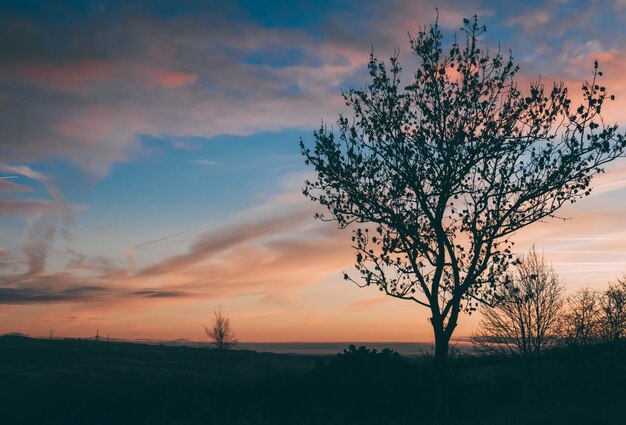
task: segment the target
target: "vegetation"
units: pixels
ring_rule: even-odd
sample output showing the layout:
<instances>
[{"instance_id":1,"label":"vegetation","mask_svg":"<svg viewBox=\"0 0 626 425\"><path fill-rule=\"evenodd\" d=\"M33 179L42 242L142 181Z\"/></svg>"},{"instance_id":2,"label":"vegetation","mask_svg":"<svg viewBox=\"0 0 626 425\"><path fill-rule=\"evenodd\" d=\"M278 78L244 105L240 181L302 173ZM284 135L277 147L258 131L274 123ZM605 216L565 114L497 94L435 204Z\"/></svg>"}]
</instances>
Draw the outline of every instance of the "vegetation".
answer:
<instances>
[{"instance_id":1,"label":"vegetation","mask_svg":"<svg viewBox=\"0 0 626 425\"><path fill-rule=\"evenodd\" d=\"M626 338L626 276L610 284L605 291L594 291L588 288L582 288L568 298L566 311L563 313L560 327L562 342L570 346L588 346L600 343L607 344L623 344Z\"/></svg>"},{"instance_id":2,"label":"vegetation","mask_svg":"<svg viewBox=\"0 0 626 425\"><path fill-rule=\"evenodd\" d=\"M434 377L433 356L403 357L390 350L377 351L365 348L350 347L336 356L280 355L237 350L223 352L236 367L227 375L219 373L219 350L176 346L172 347L114 342L70 340L42 340L19 337L0 337L0 407L4 424L65 424L194 425L204 424L307 425L432 424L434 420L430 405L435 401L430 382ZM462 425L501 424L519 425L531 423L621 425L626 411L626 365L622 360L626 353L623 346L597 345L583 349L566 347L547 352L544 357L544 401L533 398L523 373L514 367L515 360L501 356L457 356L451 358L450 393L459 407L451 412L451 420Z\"/></svg>"},{"instance_id":3,"label":"vegetation","mask_svg":"<svg viewBox=\"0 0 626 425\"><path fill-rule=\"evenodd\" d=\"M598 342L600 322L599 321L600 314L598 294L594 291L588 288L582 288L567 298L565 313L562 315L560 328L562 341L571 346L589 346Z\"/></svg>"},{"instance_id":4,"label":"vegetation","mask_svg":"<svg viewBox=\"0 0 626 425\"><path fill-rule=\"evenodd\" d=\"M616 343L623 341L626 336L626 279L618 279L617 282L610 284L608 289L604 292L600 298L601 308L600 326L598 328L604 341Z\"/></svg>"},{"instance_id":5,"label":"vegetation","mask_svg":"<svg viewBox=\"0 0 626 425\"><path fill-rule=\"evenodd\" d=\"M221 304L214 312L214 317L212 325L209 327L205 327L205 332L212 344L219 350L226 350L232 348L237 344L237 340L231 326L230 318L225 315L222 310Z\"/></svg>"},{"instance_id":6,"label":"vegetation","mask_svg":"<svg viewBox=\"0 0 626 425\"><path fill-rule=\"evenodd\" d=\"M429 309L435 344L432 354L404 358L389 348L381 351L351 346L335 356L320 357L272 354L230 349L238 343L230 321L219 306L205 331L213 348L172 347L86 340L39 340L16 335L0 337L0 411L4 422L19 424L310 424L528 424L623 424L626 407L626 278L615 281L603 292L585 288L565 299L557 274L534 251L520 260L513 253L511 235L531 224L553 216L562 206L590 195L592 178L608 163L625 154L626 137L602 120L602 104L613 97L599 84L602 74L595 62L591 81L582 84L582 104L575 106L562 82L548 87L537 80L526 91L516 85L517 68L510 55L480 47L480 37L486 30L476 19L464 21L463 36L446 45L438 23L420 30L410 43L418 65L408 84L400 84L401 70L397 52L388 64L372 55L368 65L371 81L364 89L350 89L343 94L353 116L339 116L337 134L324 126L314 134L315 146L300 145L307 164L315 168L316 178L307 182L303 194L329 210L331 216L317 215L352 230L358 277L343 276L359 286L373 286L389 296L414 302ZM480 329L472 341L485 350L477 355L450 355L450 341L463 312L472 312L485 305ZM524 369L513 368L521 358Z\"/></svg>"},{"instance_id":7,"label":"vegetation","mask_svg":"<svg viewBox=\"0 0 626 425\"><path fill-rule=\"evenodd\" d=\"M515 232L542 219L553 217L557 210L590 194L591 179L602 171L602 166L624 154L626 138L602 120L601 111L605 100L614 98L599 84L602 74L595 62L591 81L582 84L582 104L575 106L562 82L546 87L539 79L524 92L515 81L518 69L510 55L480 47L480 35L487 30L475 20L464 22L463 40L444 45L444 37L437 23L420 30L410 43L418 66L407 86L400 83L401 69L396 53L388 65L372 55L368 65L371 81L364 89L351 89L343 93L346 104L352 109L352 117L339 116L336 134L324 126L314 134L315 144L311 149L300 142L306 163L313 166L318 178L305 182L304 195L328 209L331 217L318 216L338 223L341 228L352 228L358 278L344 277L360 286L375 286L389 296L412 301L430 309L435 342L439 410L445 413L448 347L462 311L473 312L481 302L491 303L500 285L508 285L506 271L515 260L510 237Z\"/></svg>"},{"instance_id":8,"label":"vegetation","mask_svg":"<svg viewBox=\"0 0 626 425\"><path fill-rule=\"evenodd\" d=\"M554 270L533 249L516 267L509 286L499 288L493 305L482 309L483 316L476 334L472 337L472 341L482 350L504 354L510 354L521 359L529 380L538 394L541 386L541 358L546 349L554 345L560 334L559 329L564 301L564 285Z\"/></svg>"}]
</instances>

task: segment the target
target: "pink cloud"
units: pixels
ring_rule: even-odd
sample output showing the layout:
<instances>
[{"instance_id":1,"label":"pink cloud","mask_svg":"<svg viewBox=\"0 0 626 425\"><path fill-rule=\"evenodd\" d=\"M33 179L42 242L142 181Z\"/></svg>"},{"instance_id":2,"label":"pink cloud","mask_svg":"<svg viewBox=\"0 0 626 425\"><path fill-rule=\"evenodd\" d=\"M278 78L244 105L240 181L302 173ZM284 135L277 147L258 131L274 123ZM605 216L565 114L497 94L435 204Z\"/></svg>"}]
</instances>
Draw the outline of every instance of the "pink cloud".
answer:
<instances>
[{"instance_id":1,"label":"pink cloud","mask_svg":"<svg viewBox=\"0 0 626 425\"><path fill-rule=\"evenodd\" d=\"M326 278L334 276L340 281L342 269L350 268L353 261L353 254L346 240L346 234L338 233L334 230L312 240L306 240L307 233L301 230L297 233L305 233L298 239L289 239L283 234L282 238L270 244L260 244L251 242L232 251L222 253L211 261L191 269L179 272L190 281L181 286L209 297L235 297L254 294L264 294L265 301L280 300L280 294L290 293L293 289L315 284Z\"/></svg>"},{"instance_id":2,"label":"pink cloud","mask_svg":"<svg viewBox=\"0 0 626 425\"><path fill-rule=\"evenodd\" d=\"M14 65L8 68L12 76L21 80L43 85L51 88L73 92L83 89L88 85L101 80L124 77L136 77L140 79L145 77L164 88L169 89L181 87L194 83L199 77L196 73L160 69L141 61L135 61L116 63L98 60L68 61L60 63L50 62L28 63Z\"/></svg>"},{"instance_id":3,"label":"pink cloud","mask_svg":"<svg viewBox=\"0 0 626 425\"><path fill-rule=\"evenodd\" d=\"M71 139L81 139L88 134L90 134L92 143L98 137L105 136L110 131L108 126L106 120L100 120L94 116L88 116L68 121L64 121L57 124L57 129L60 135L64 136Z\"/></svg>"},{"instance_id":4,"label":"pink cloud","mask_svg":"<svg viewBox=\"0 0 626 425\"><path fill-rule=\"evenodd\" d=\"M74 91L81 86L87 83L111 77L114 73L115 69L113 65L104 61L96 60L86 60L84 61L53 63L29 63L16 65L9 68L14 77L35 83L62 90Z\"/></svg>"},{"instance_id":5,"label":"pink cloud","mask_svg":"<svg viewBox=\"0 0 626 425\"><path fill-rule=\"evenodd\" d=\"M19 216L49 212L60 212L64 211L66 207L56 202L36 199L18 199L16 200L0 200L0 215L14 215Z\"/></svg>"},{"instance_id":6,"label":"pink cloud","mask_svg":"<svg viewBox=\"0 0 626 425\"><path fill-rule=\"evenodd\" d=\"M547 10L539 8L528 13L511 17L506 21L506 25L511 26L522 26L525 32L527 33L536 31L540 28L550 23L553 17Z\"/></svg>"},{"instance_id":7,"label":"pink cloud","mask_svg":"<svg viewBox=\"0 0 626 425\"><path fill-rule=\"evenodd\" d=\"M256 132L318 124L332 102L340 106L338 91L328 95L329 85L338 84L353 71L352 65L304 65L298 70L244 64L239 56L258 49L281 49L297 42L316 62L320 49L317 41L298 31L262 28L251 23L225 27L222 21L208 26L206 20L187 16L171 21L167 25L145 18L123 28L123 35L130 43L116 45L113 51L106 50L107 43L93 40L86 34L85 45L90 48L87 59L42 59L37 51L31 52L32 58L21 59L7 58L9 72L0 72L0 79L36 85L34 94L20 98L4 119L14 124L0 126L0 137L7 145L6 162L45 161L53 159L68 160L96 177L104 177L112 163L128 159L131 154L140 150L137 134L201 135L208 138L218 134L246 135ZM211 90L175 90L189 87L202 79ZM102 37L112 43L119 43L113 31L104 32ZM295 96L286 89L292 84L301 86L303 92ZM346 46L343 55L364 56ZM336 54L321 53L325 61ZM50 88L63 91L51 93ZM45 45L36 48L45 51Z\"/></svg>"},{"instance_id":8,"label":"pink cloud","mask_svg":"<svg viewBox=\"0 0 626 425\"><path fill-rule=\"evenodd\" d=\"M368 310L378 305L383 304L394 300L390 297L386 297L381 294L378 297L366 299L350 303L347 307L350 311L359 311Z\"/></svg>"},{"instance_id":9,"label":"pink cloud","mask_svg":"<svg viewBox=\"0 0 626 425\"><path fill-rule=\"evenodd\" d=\"M264 219L259 221L232 226L213 232L208 232L198 238L189 248L189 253L177 255L168 258L159 263L150 266L138 272L138 276L145 276L165 274L177 271L191 266L209 258L227 249L249 240L271 235L273 233L286 231L310 216L308 212L297 211L286 215Z\"/></svg>"},{"instance_id":10,"label":"pink cloud","mask_svg":"<svg viewBox=\"0 0 626 425\"><path fill-rule=\"evenodd\" d=\"M340 270L351 265L353 256L344 233L339 233L331 226L311 227L312 213L310 209L297 208L274 217L248 220L221 229L200 234L185 253L167 257L133 273L132 269L113 265L113 261L89 257L69 249L70 260L61 272L46 271L45 262L54 229L50 221L38 223L24 250L29 269L28 273L5 277L6 282L16 290L4 295L8 302L96 302L100 299L105 300L116 299L120 302L132 302L139 297L147 307L146 300L177 299L191 293L198 299L218 299L263 294L269 304L278 302L293 289L312 284L330 275L340 276ZM132 251L149 245L163 243L180 233L133 246Z\"/></svg>"},{"instance_id":11,"label":"pink cloud","mask_svg":"<svg viewBox=\"0 0 626 425\"><path fill-rule=\"evenodd\" d=\"M250 22L229 23L218 13L211 21L195 16L182 16L165 23L149 18L133 18L120 30L118 22L102 22L101 36L92 39L88 31L83 32L86 59L41 59L41 52L47 48L42 40L34 41L33 51L23 59L7 58L11 81L16 78L48 87L65 89L68 97L54 98L38 93L22 99L15 108L8 108L7 121L19 124L0 127L0 137L10 148L5 161L69 160L98 178L107 173L111 163L126 160L133 153L141 150L136 134L201 135L208 138L218 134L246 135L257 132L317 126L321 118L331 123L344 106L337 88L347 81L358 86L371 46L382 57L388 56L394 47L400 47L403 53L409 52L407 32L432 22L435 16L435 3L429 0L413 1L397 0L383 7L370 5L372 16L351 17L356 27L368 29L360 34L345 28L346 14L332 15L324 25L327 37L323 43L305 32L280 28L265 28ZM242 57L251 52L267 50L280 51L294 46L303 51L305 59L294 66L279 67L246 64ZM440 24L457 30L463 17L475 13L483 16L494 13L478 1L469 0L462 5L445 1L439 6ZM551 24L557 18L533 10L534 22ZM570 58L602 48L590 45L578 53L569 49L563 54ZM191 86L198 81L206 82L210 90L174 90ZM621 51L603 58L618 66ZM607 75L622 75L621 69L609 65ZM612 81L607 86L616 88L619 102L625 97ZM108 115L96 111L102 104L111 111ZM618 112L611 112L610 119L621 119ZM298 93L290 92L288 87L298 86ZM619 103L614 111L619 111L623 104ZM11 93L11 103L17 102Z\"/></svg>"},{"instance_id":12,"label":"pink cloud","mask_svg":"<svg viewBox=\"0 0 626 425\"><path fill-rule=\"evenodd\" d=\"M174 71L166 71L158 74L157 78L158 82L163 88L170 89L186 86L193 83L198 80L198 75L193 73L180 72Z\"/></svg>"}]
</instances>

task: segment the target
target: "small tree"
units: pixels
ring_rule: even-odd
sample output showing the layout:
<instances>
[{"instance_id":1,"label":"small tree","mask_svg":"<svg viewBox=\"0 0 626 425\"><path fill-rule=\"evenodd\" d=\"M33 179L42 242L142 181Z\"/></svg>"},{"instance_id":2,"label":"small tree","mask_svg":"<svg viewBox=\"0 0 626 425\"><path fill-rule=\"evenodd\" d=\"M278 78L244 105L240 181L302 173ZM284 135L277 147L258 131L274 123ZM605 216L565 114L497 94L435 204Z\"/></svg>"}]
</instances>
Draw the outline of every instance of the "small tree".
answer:
<instances>
[{"instance_id":1,"label":"small tree","mask_svg":"<svg viewBox=\"0 0 626 425\"><path fill-rule=\"evenodd\" d=\"M228 350L237 344L237 340L231 326L230 318L224 315L220 304L214 312L214 319L211 327L205 327L205 332L212 344L219 350Z\"/></svg>"},{"instance_id":2,"label":"small tree","mask_svg":"<svg viewBox=\"0 0 626 425\"><path fill-rule=\"evenodd\" d=\"M401 86L398 55L393 55L389 66L372 55L368 65L371 81L364 89L350 89L342 94L348 106L352 108L353 118L338 117L338 135L324 126L314 133L315 146L311 149L300 143L305 162L313 166L318 178L305 182L304 195L328 209L340 228L353 227L353 242L359 279L343 276L361 286L375 286L388 295L417 303L430 309L435 341L435 362L439 373L437 401L447 404L446 377L449 342L462 311L475 311L478 302L490 302L513 258L511 234L531 224L554 215L558 209L589 194L591 178L602 171L603 165L624 154L626 138L617 133L617 126L605 125L600 114L608 93L598 82L602 74L595 63L591 82L583 83L583 103L574 107L562 82L546 88L541 81L533 82L525 93L514 82L518 69L511 56L481 48L479 39L486 29L476 19L464 21L464 41L443 46L443 35L437 23L420 30L410 45L419 62L409 85ZM436 410L446 412L443 404Z\"/></svg>"},{"instance_id":3,"label":"small tree","mask_svg":"<svg viewBox=\"0 0 626 425\"><path fill-rule=\"evenodd\" d=\"M575 346L590 346L594 344L598 341L600 329L600 314L598 294L589 288L583 288L567 298L565 309L561 321L561 337L565 343Z\"/></svg>"},{"instance_id":4,"label":"small tree","mask_svg":"<svg viewBox=\"0 0 626 425\"><path fill-rule=\"evenodd\" d=\"M613 283L609 284L609 288L601 294L601 302L600 331L603 341L607 342L616 343L622 341L626 336L626 278L622 278Z\"/></svg>"},{"instance_id":5,"label":"small tree","mask_svg":"<svg viewBox=\"0 0 626 425\"><path fill-rule=\"evenodd\" d=\"M477 347L490 352L513 354L521 359L530 382L536 390L540 390L541 364L541 356L545 349L553 344L558 338L561 315L564 302L563 293L563 284L552 267L546 264L544 257L539 257L533 249L517 266L509 286L499 288L497 292L497 300L494 306L487 306L482 311L483 315L477 334L472 337L472 341Z\"/></svg>"}]
</instances>

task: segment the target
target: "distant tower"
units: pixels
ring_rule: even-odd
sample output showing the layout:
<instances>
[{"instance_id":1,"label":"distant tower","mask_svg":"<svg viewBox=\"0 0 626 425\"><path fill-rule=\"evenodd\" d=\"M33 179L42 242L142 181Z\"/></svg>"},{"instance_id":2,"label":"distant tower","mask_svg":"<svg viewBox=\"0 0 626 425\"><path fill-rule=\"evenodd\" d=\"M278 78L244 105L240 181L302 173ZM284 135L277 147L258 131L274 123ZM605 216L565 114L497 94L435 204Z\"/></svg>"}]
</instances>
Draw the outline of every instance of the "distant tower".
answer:
<instances>
[{"instance_id":1,"label":"distant tower","mask_svg":"<svg viewBox=\"0 0 626 425\"><path fill-rule=\"evenodd\" d=\"M96 332L95 340L98 341L100 340L99 331L99 329L97 329L97 334Z\"/></svg>"},{"instance_id":2,"label":"distant tower","mask_svg":"<svg viewBox=\"0 0 626 425\"><path fill-rule=\"evenodd\" d=\"M51 328L50 333L50 337L49 337L52 341L53 337L53 331Z\"/></svg>"}]
</instances>

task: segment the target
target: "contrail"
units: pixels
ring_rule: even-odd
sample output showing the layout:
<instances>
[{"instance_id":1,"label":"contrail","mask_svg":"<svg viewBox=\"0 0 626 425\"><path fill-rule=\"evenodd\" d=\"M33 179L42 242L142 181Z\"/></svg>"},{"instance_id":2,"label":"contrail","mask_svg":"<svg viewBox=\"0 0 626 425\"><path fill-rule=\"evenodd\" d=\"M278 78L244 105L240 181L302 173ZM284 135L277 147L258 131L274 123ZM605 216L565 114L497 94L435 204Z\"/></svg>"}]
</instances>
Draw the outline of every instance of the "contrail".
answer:
<instances>
[{"instance_id":1,"label":"contrail","mask_svg":"<svg viewBox=\"0 0 626 425\"><path fill-rule=\"evenodd\" d=\"M126 255L128 259L131 272L132 273L134 266L134 251L137 249L169 239L186 234L192 232L192 230L180 232L157 239L141 243L129 248L126 252Z\"/></svg>"}]
</instances>

